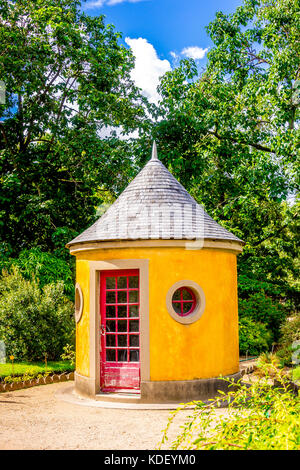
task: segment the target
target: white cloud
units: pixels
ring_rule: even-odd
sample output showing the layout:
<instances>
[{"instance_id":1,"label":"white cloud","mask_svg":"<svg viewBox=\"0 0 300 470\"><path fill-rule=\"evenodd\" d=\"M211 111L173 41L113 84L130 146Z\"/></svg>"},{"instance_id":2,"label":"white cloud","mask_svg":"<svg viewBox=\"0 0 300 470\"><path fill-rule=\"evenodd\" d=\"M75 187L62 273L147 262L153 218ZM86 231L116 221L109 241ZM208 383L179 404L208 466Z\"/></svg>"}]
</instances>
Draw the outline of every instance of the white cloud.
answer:
<instances>
[{"instance_id":1,"label":"white cloud","mask_svg":"<svg viewBox=\"0 0 300 470\"><path fill-rule=\"evenodd\" d=\"M86 9L90 9L98 7L102 7L105 2L105 0L94 0L96 1L91 1L89 2L85 5L84 5Z\"/></svg>"},{"instance_id":2,"label":"white cloud","mask_svg":"<svg viewBox=\"0 0 300 470\"><path fill-rule=\"evenodd\" d=\"M113 6L122 3L138 3L146 0L95 0L87 3L85 6L86 9L98 8L103 6L104 5Z\"/></svg>"},{"instance_id":3,"label":"white cloud","mask_svg":"<svg viewBox=\"0 0 300 470\"><path fill-rule=\"evenodd\" d=\"M181 53L183 55L189 58L195 59L195 60L199 59L203 59L205 55L208 50L208 48L203 49L203 48L196 46L190 46L192 47L187 47L182 50Z\"/></svg>"},{"instance_id":4,"label":"white cloud","mask_svg":"<svg viewBox=\"0 0 300 470\"><path fill-rule=\"evenodd\" d=\"M167 72L171 70L171 66L169 60L160 60L152 44L149 43L146 39L142 38L133 39L126 36L125 42L130 46L135 57L135 66L131 73L132 78L137 86L142 89L144 95L148 98L150 102L157 103L159 100L159 95L157 91L157 87L159 83L159 78Z\"/></svg>"}]
</instances>

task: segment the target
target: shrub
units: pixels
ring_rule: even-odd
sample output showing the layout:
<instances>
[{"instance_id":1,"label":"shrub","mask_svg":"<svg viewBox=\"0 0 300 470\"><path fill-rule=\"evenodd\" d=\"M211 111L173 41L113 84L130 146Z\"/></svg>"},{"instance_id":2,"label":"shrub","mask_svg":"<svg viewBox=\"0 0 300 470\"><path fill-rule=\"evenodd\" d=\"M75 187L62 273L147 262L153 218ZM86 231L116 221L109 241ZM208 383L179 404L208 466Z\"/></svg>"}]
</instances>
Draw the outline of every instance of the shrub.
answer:
<instances>
[{"instance_id":1,"label":"shrub","mask_svg":"<svg viewBox=\"0 0 300 470\"><path fill-rule=\"evenodd\" d=\"M223 394L209 403L200 402L193 402L195 409L189 412L179 433L169 447L171 449L200 450L299 450L300 438L300 396L293 393L290 389L288 380L279 374L275 377L280 387L275 388L266 377L262 380L255 382L250 386L241 382L235 385L230 393L219 392ZM171 414L168 424L164 432L160 447L167 442L170 429L175 417L184 409L184 405ZM224 401L228 402L228 408L221 414L219 409Z\"/></svg>"},{"instance_id":2,"label":"shrub","mask_svg":"<svg viewBox=\"0 0 300 470\"><path fill-rule=\"evenodd\" d=\"M18 360L34 360L43 359L46 352L49 360L59 358L65 345L73 342L74 333L73 304L64 294L63 284L59 282L55 284L47 284L42 289L37 281L24 279L19 270L15 267L12 273L3 272L0 282L0 339L5 342L7 356L12 355Z\"/></svg>"},{"instance_id":3,"label":"shrub","mask_svg":"<svg viewBox=\"0 0 300 470\"><path fill-rule=\"evenodd\" d=\"M272 344L272 334L263 323L256 322L249 318L240 318L239 323L239 341L240 353L243 354L257 355L263 351L269 350Z\"/></svg>"},{"instance_id":4,"label":"shrub","mask_svg":"<svg viewBox=\"0 0 300 470\"><path fill-rule=\"evenodd\" d=\"M261 354L256 362L256 369L254 372L255 375L262 376L267 376L271 378L281 373L285 373L283 369L281 369L281 364L280 360L276 354L266 352Z\"/></svg>"},{"instance_id":5,"label":"shrub","mask_svg":"<svg viewBox=\"0 0 300 470\"><path fill-rule=\"evenodd\" d=\"M73 365L74 367L76 360L76 354L74 345L66 344L63 349L63 354L61 355L61 359L65 361L69 361L72 367Z\"/></svg>"},{"instance_id":6,"label":"shrub","mask_svg":"<svg viewBox=\"0 0 300 470\"><path fill-rule=\"evenodd\" d=\"M289 365L292 361L292 357L293 353L296 353L295 348L293 348L293 343L300 340L300 314L297 313L292 317L287 318L280 328L280 332L281 334L279 342L279 348L277 352L278 357L282 360L283 364ZM300 350L298 353L299 360L300 358ZM300 348L297 348L297 352L300 349Z\"/></svg>"},{"instance_id":7,"label":"shrub","mask_svg":"<svg viewBox=\"0 0 300 470\"><path fill-rule=\"evenodd\" d=\"M247 318L252 320L256 322L262 323L268 327L271 331L275 340L277 340L279 336L279 329L280 325L286 317L286 312L283 306L278 302L276 302L262 292L258 292L251 295L246 299L239 299L239 312L240 318Z\"/></svg>"}]
</instances>

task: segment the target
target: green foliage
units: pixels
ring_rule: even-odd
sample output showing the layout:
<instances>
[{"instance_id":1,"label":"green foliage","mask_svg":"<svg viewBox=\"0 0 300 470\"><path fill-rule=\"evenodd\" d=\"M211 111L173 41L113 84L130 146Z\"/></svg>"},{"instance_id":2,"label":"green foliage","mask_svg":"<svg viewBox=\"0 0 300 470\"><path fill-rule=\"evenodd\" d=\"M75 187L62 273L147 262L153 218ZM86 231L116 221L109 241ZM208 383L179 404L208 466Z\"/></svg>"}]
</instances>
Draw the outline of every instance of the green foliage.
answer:
<instances>
[{"instance_id":1,"label":"green foliage","mask_svg":"<svg viewBox=\"0 0 300 470\"><path fill-rule=\"evenodd\" d=\"M10 361L4 364L0 364L0 380L6 377L16 376L20 377L29 376L35 377L39 374L52 373L57 373L70 372L74 370L74 366L68 361L47 361L47 368L44 362L14 362L13 367Z\"/></svg>"},{"instance_id":2,"label":"green foliage","mask_svg":"<svg viewBox=\"0 0 300 470\"><path fill-rule=\"evenodd\" d=\"M0 337L5 343L7 356L14 355L17 360L37 360L43 358L46 353L48 358L53 360L58 358L62 352L65 345L72 342L74 335L73 304L63 294L63 283L49 284L41 288L36 280L26 281L15 267L13 273L4 272L0 280Z\"/></svg>"},{"instance_id":3,"label":"green foliage","mask_svg":"<svg viewBox=\"0 0 300 470\"><path fill-rule=\"evenodd\" d=\"M277 341L279 324L285 316L282 304L289 313L299 308L299 201L298 197L299 179L299 107L300 101L299 60L300 21L298 0L247 0L230 15L219 12L207 29L214 44L210 49L206 68L199 73L193 61L182 61L176 69L165 74L161 79L160 88L162 100L156 114L160 117L153 132L165 164L214 219L246 242L243 253L238 257L240 303L242 314L250 313L248 317L268 325Z\"/></svg>"},{"instance_id":4,"label":"green foliage","mask_svg":"<svg viewBox=\"0 0 300 470\"><path fill-rule=\"evenodd\" d=\"M29 280L34 278L38 280L40 287L43 287L48 284L55 283L59 281L63 282L65 291L68 296L73 299L74 297L74 278L73 273L68 262L50 253L44 252L38 247L34 248L26 249L20 252L18 258L4 258L0 259L0 272L3 269L10 270L14 265L18 267L20 272L24 278Z\"/></svg>"},{"instance_id":5,"label":"green foliage","mask_svg":"<svg viewBox=\"0 0 300 470\"><path fill-rule=\"evenodd\" d=\"M239 301L239 315L241 319L247 318L252 320L263 324L267 326L272 333L274 340L277 340L279 335L279 327L283 320L285 319L286 315L285 309L277 302L268 297L262 292L258 292L254 294L251 294L248 298L244 299L240 298Z\"/></svg>"},{"instance_id":6,"label":"green foliage","mask_svg":"<svg viewBox=\"0 0 300 470\"><path fill-rule=\"evenodd\" d=\"M274 377L278 376L279 373L280 375L280 371L282 364L278 356L274 353L263 352L259 357L255 364L256 365L256 369L254 373L255 375L262 376Z\"/></svg>"},{"instance_id":7,"label":"green foliage","mask_svg":"<svg viewBox=\"0 0 300 470\"><path fill-rule=\"evenodd\" d=\"M299 384L300 384L300 366L299 366L294 369L293 369L292 373L292 377L293 381Z\"/></svg>"},{"instance_id":8,"label":"green foliage","mask_svg":"<svg viewBox=\"0 0 300 470\"><path fill-rule=\"evenodd\" d=\"M241 352L255 354L266 348L278 337L278 327L287 312L295 312L299 303L299 198L299 63L299 0L247 0L230 16L219 11L207 30L214 44L209 50L207 68L199 74L194 60L183 60L178 67L162 77L160 85L162 100L158 106L150 105L133 84L130 75L134 62L131 52L120 43L120 36L111 25L106 25L103 16L91 17L82 12L78 0L30 0L26 2L0 0L0 76L6 86L6 104L0 107L0 266L16 264L27 279L36 276L42 286L62 279L69 298L73 296L72 275L74 260L70 262L65 244L92 223L107 203L112 203L149 157L151 138L157 139L163 162L213 218L246 242L238 264L241 323ZM139 139L121 140L114 131L109 138L101 138L109 126L127 133L139 129ZM266 335L266 324L272 334Z\"/></svg>"},{"instance_id":9,"label":"green foliage","mask_svg":"<svg viewBox=\"0 0 300 470\"><path fill-rule=\"evenodd\" d=\"M245 317L239 320L239 345L241 354L255 355L259 354L263 351L269 350L272 344L273 337L271 333L264 324L255 321L249 318Z\"/></svg>"},{"instance_id":10,"label":"green foliage","mask_svg":"<svg viewBox=\"0 0 300 470\"><path fill-rule=\"evenodd\" d=\"M221 392L222 396L213 400L208 404L201 402L193 402L195 409L190 413L176 438L168 447L172 449L207 450L300 450L300 395L295 396L290 390L288 380L278 374L276 377L280 385L277 389L268 382L268 378L253 383L249 386L240 382L227 394ZM171 414L167 428L165 429L161 445L167 443L169 430L175 417L185 407L181 407ZM220 413L222 401L228 402L228 408Z\"/></svg>"},{"instance_id":11,"label":"green foliage","mask_svg":"<svg viewBox=\"0 0 300 470\"><path fill-rule=\"evenodd\" d=\"M62 355L61 354L61 359L65 361L69 361L72 366L74 366L75 365L76 357L75 349L73 345L68 344L64 346L63 351L64 351Z\"/></svg>"},{"instance_id":12,"label":"green foliage","mask_svg":"<svg viewBox=\"0 0 300 470\"><path fill-rule=\"evenodd\" d=\"M292 355L297 352L296 347L293 347L293 343L300 341L300 316L299 311L291 317L287 318L281 326L280 330L281 336L279 342L279 349L277 352L278 358L279 356L284 364L290 365L292 361ZM300 358L300 344L298 344L298 358Z\"/></svg>"},{"instance_id":13,"label":"green foliage","mask_svg":"<svg viewBox=\"0 0 300 470\"><path fill-rule=\"evenodd\" d=\"M35 378L39 378L46 377L50 374L48 372L43 374L39 373L37 374L33 374L28 372L21 376L6 376L4 379L4 383L17 383L25 381L34 379Z\"/></svg>"},{"instance_id":14,"label":"green foliage","mask_svg":"<svg viewBox=\"0 0 300 470\"><path fill-rule=\"evenodd\" d=\"M121 190L131 176L133 166L132 161L131 144L117 138L116 134L108 138L100 138L101 133L107 133L107 125L128 132L147 125L144 111L146 102L129 76L135 62L131 51L120 43L121 35L114 30L113 26L105 24L103 16L88 16L82 11L78 0L40 0L16 1L0 0L0 76L6 86L6 104L0 104L0 236L6 255L16 257L22 250L38 246L44 251L50 251L63 258L67 256L64 245L94 221L96 208Z\"/></svg>"}]
</instances>

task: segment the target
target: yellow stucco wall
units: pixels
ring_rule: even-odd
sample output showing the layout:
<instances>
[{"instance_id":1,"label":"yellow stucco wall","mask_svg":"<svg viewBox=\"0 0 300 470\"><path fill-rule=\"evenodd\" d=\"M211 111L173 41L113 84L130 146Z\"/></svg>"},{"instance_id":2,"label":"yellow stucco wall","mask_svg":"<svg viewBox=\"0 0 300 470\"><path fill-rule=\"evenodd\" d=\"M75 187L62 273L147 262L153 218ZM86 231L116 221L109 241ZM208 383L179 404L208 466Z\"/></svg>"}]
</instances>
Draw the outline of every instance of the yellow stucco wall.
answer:
<instances>
[{"instance_id":1,"label":"yellow stucco wall","mask_svg":"<svg viewBox=\"0 0 300 470\"><path fill-rule=\"evenodd\" d=\"M188 380L213 377L234 373L239 370L236 260L236 254L224 250L204 249L197 251L180 248L160 248L133 248L90 251L77 254L77 281L81 285L84 297L84 309L82 317L77 327L77 371L83 375L89 376L89 260L102 261L116 259L149 259L149 303L150 345L150 380ZM190 326L177 323L169 314L166 307L166 296L169 289L174 283L184 279L192 280L202 286L206 299L206 308L201 318Z\"/></svg>"},{"instance_id":2,"label":"yellow stucco wall","mask_svg":"<svg viewBox=\"0 0 300 470\"><path fill-rule=\"evenodd\" d=\"M89 339L90 341L89 332L89 310L90 306L89 299L90 277L89 272L89 262L87 261L76 259L76 280L80 285L82 290L84 303L83 306L83 310L81 318L79 322L76 326L76 368L77 372L85 376L89 376Z\"/></svg>"}]
</instances>

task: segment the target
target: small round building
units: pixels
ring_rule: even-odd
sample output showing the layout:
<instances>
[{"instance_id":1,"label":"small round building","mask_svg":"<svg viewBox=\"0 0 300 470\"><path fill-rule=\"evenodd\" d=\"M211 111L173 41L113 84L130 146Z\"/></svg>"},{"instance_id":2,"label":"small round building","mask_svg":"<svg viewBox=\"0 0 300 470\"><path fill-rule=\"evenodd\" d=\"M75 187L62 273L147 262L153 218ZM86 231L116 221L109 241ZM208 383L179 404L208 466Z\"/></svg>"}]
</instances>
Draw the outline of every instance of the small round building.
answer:
<instances>
[{"instance_id":1,"label":"small round building","mask_svg":"<svg viewBox=\"0 0 300 470\"><path fill-rule=\"evenodd\" d=\"M239 378L238 308L237 293L237 256L242 250L243 242L218 224L204 211L158 159L154 142L151 159L115 202L99 220L67 245L71 253L76 256L76 283L75 306L76 330L76 361L75 388L78 394L104 400L115 398L125 401L147 403L180 402L207 398L215 395L218 389L227 388L220 376Z\"/></svg>"}]
</instances>

